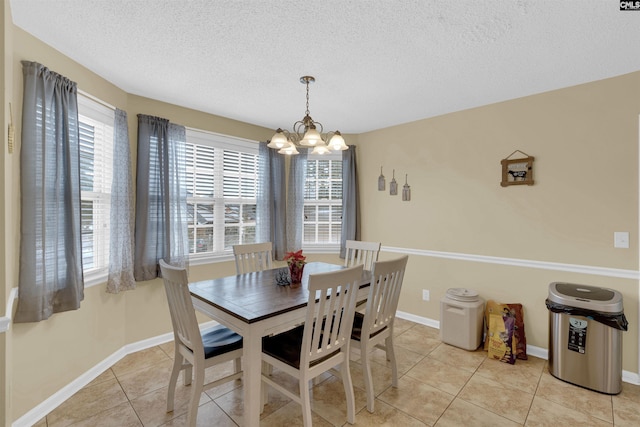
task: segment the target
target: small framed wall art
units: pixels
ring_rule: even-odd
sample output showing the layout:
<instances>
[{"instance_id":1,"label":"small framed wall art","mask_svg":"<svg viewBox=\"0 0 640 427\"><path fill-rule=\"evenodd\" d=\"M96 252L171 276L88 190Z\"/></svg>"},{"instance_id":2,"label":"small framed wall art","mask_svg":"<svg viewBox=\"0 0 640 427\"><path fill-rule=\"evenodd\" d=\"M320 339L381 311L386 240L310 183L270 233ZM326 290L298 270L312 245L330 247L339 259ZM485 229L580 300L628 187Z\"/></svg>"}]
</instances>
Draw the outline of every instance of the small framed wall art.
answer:
<instances>
[{"instance_id":1,"label":"small framed wall art","mask_svg":"<svg viewBox=\"0 0 640 427\"><path fill-rule=\"evenodd\" d=\"M513 185L534 185L533 174L533 167L534 157L527 154L519 150L518 149L501 161L502 169L502 177L501 186L505 187ZM511 158L516 152L526 156L522 158Z\"/></svg>"}]
</instances>

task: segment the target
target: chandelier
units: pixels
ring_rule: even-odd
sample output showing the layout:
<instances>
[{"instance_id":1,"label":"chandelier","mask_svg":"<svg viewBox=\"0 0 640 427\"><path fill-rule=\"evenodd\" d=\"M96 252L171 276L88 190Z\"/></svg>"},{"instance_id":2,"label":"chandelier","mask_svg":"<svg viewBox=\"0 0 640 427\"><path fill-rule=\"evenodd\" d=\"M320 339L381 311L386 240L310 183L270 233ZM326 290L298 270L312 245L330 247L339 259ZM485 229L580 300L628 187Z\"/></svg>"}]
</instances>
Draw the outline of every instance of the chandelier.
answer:
<instances>
[{"instance_id":1,"label":"chandelier","mask_svg":"<svg viewBox=\"0 0 640 427\"><path fill-rule=\"evenodd\" d=\"M278 152L282 154L293 155L299 154L297 147L313 147L312 153L317 154L325 154L331 151L347 150L348 148L339 130L334 131L323 134L323 128L322 124L313 120L310 115L309 108L309 84L315 82L315 78L311 76L302 76L299 81L306 85L306 111L303 119L294 123L292 132L278 128L267 147L279 150Z\"/></svg>"}]
</instances>

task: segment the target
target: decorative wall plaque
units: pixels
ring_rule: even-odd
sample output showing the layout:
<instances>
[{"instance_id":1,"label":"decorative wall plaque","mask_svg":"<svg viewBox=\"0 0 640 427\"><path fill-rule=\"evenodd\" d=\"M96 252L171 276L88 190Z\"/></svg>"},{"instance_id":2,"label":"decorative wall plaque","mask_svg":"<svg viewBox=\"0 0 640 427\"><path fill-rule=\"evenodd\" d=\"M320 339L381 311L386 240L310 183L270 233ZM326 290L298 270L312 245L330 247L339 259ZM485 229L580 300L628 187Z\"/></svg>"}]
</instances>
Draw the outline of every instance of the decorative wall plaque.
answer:
<instances>
[{"instance_id":1,"label":"decorative wall plaque","mask_svg":"<svg viewBox=\"0 0 640 427\"><path fill-rule=\"evenodd\" d=\"M518 149L501 161L502 167L502 177L501 186L505 187L512 185L534 185L533 174L533 167L534 157L527 154L519 150ZM517 158L513 159L511 158L515 153L519 153L525 156L524 158Z\"/></svg>"}]
</instances>

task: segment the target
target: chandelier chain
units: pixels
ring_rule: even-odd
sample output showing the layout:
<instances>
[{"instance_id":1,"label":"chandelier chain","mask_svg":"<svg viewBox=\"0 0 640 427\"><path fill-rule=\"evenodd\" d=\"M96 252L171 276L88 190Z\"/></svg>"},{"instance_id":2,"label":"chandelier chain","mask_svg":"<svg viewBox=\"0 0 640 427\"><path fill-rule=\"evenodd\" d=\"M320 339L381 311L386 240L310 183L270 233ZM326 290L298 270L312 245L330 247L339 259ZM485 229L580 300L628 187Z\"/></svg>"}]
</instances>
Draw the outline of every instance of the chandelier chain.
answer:
<instances>
[{"instance_id":1,"label":"chandelier chain","mask_svg":"<svg viewBox=\"0 0 640 427\"><path fill-rule=\"evenodd\" d=\"M306 114L308 117L310 113L309 108L309 82L307 79L306 84Z\"/></svg>"}]
</instances>

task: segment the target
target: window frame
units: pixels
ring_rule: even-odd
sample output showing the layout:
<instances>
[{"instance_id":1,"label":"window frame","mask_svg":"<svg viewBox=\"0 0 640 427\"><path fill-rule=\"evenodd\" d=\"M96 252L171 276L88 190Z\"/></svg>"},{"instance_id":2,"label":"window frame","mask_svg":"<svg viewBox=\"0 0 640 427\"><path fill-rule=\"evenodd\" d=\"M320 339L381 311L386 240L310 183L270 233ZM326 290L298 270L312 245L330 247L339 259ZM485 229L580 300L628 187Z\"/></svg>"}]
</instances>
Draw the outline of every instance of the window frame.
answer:
<instances>
[{"instance_id":1,"label":"window frame","mask_svg":"<svg viewBox=\"0 0 640 427\"><path fill-rule=\"evenodd\" d=\"M303 209L303 238L302 249L310 253L332 253L340 250L341 234L336 242L322 243L306 243L304 237L304 206ZM308 172L309 161L324 160L329 160L342 162L342 151L332 151L326 154L314 154L310 151L307 155L307 171L305 171L305 180ZM341 217L342 215L343 198L341 198L339 204L333 200L326 200L316 199L308 202L305 198L304 205L305 207L309 205L317 206L319 205L340 206ZM336 221L329 221L329 228L332 224L336 224ZM343 174L341 174L340 184L342 185ZM342 217L339 224L342 225ZM317 218L315 223L318 223Z\"/></svg>"},{"instance_id":2,"label":"window frame","mask_svg":"<svg viewBox=\"0 0 640 427\"><path fill-rule=\"evenodd\" d=\"M81 190L81 206L85 201L99 202L103 206L98 206L97 218L93 219L93 247L100 249L93 256L99 260L98 265L88 268L83 264L83 272L85 287L91 286L106 282L108 278L110 241L110 212L111 190L113 171L113 153L115 117L115 109L107 106L101 101L90 96L79 92L77 97L78 107L78 122L93 126L97 124L104 126L103 134L100 139L94 139L94 148L99 140L103 144L100 148L101 156L99 160L100 170L96 169L96 153L94 149L94 168L92 172L94 176L100 173L101 177L93 191Z\"/></svg>"},{"instance_id":3,"label":"window frame","mask_svg":"<svg viewBox=\"0 0 640 427\"><path fill-rule=\"evenodd\" d=\"M223 169L223 150L235 151L256 156L256 167L258 163L257 157L259 149L257 141L187 127L186 132L186 143L208 146L214 148L214 168L218 165ZM214 219L213 232L214 246L224 246L225 235L224 206L230 204L246 203L246 199L228 198L224 196L223 180L214 178L214 196L208 199L201 197L191 196L187 198L188 204L200 202L213 203L213 211ZM194 253L189 252L189 261L190 265L206 264L212 262L216 262L233 260L233 254L232 249L223 249L223 251ZM224 177L224 169L215 172L220 178ZM215 221L222 216L222 221ZM194 228L190 222L189 229ZM254 200L254 205L258 201Z\"/></svg>"}]
</instances>

